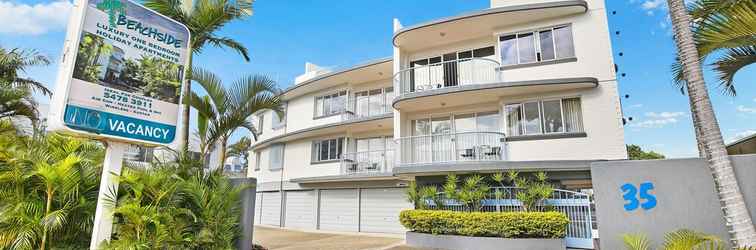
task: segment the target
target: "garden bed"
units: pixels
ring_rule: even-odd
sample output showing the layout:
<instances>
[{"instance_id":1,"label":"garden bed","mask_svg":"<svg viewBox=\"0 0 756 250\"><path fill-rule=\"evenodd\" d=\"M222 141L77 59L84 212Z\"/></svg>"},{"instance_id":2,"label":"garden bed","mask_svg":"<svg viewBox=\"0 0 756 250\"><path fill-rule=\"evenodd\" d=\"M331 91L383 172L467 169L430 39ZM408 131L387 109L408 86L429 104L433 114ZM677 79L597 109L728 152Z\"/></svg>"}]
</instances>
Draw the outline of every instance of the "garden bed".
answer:
<instances>
[{"instance_id":1,"label":"garden bed","mask_svg":"<svg viewBox=\"0 0 756 250\"><path fill-rule=\"evenodd\" d=\"M465 212L430 210L405 210L400 213L400 221L409 231L406 236L407 245L417 247L451 249L565 249L566 227L569 221L564 213L556 212Z\"/></svg>"},{"instance_id":2,"label":"garden bed","mask_svg":"<svg viewBox=\"0 0 756 250\"><path fill-rule=\"evenodd\" d=\"M413 247L437 249L474 250L503 250L516 249L543 250L566 249L565 240L556 238L524 238L520 239L512 238L482 237L476 237L452 235L439 235L411 232L407 232L405 240L407 245Z\"/></svg>"}]
</instances>

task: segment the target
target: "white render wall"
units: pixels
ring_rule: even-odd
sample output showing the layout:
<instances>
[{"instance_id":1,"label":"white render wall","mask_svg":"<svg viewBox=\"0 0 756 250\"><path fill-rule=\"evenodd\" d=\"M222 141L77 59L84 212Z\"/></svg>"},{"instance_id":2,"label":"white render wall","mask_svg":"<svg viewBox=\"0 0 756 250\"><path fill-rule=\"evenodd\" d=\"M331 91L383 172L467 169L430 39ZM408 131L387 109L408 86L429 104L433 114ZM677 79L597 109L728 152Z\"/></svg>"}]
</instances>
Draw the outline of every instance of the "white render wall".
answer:
<instances>
[{"instance_id":1,"label":"white render wall","mask_svg":"<svg viewBox=\"0 0 756 250\"><path fill-rule=\"evenodd\" d=\"M406 68L409 61L431 57L453 52L495 46L496 55L494 60L500 61L501 57L498 39L500 35L566 24L571 24L576 61L503 70L501 74L503 81L508 82L566 78L591 77L598 79L599 84L598 88L536 95L525 95L501 98L500 108L502 131L507 131L503 112L505 104L526 100L534 100L553 97L568 97L581 96L582 111L584 127L587 137L507 142L506 158L513 161L627 159L617 85L607 20L603 0L588 0L588 12L579 14L524 24L498 27L493 33L464 41L442 46L408 52L395 47L395 60L401 62L401 68ZM410 120L433 113L465 112L491 110L492 103L475 103L472 99L469 106L461 107L449 107L417 113L397 112L395 123L403 127L394 130L399 133L396 137L410 136L411 130ZM492 0L491 7L498 7L554 1L508 0Z\"/></svg>"},{"instance_id":2,"label":"white render wall","mask_svg":"<svg viewBox=\"0 0 756 250\"><path fill-rule=\"evenodd\" d=\"M595 88L566 91L543 94L500 98L498 102L478 103L471 99L469 106L453 107L413 113L394 111L394 124L383 131L374 131L367 134L352 134L347 132L341 136L354 138L367 137L373 135L392 135L396 138L410 135L410 120L430 113L473 112L499 109L501 116L501 130L506 131L503 109L507 103L553 97L581 97L584 130L588 137L506 142L506 158L513 161L576 160L627 159L616 78L607 22L603 0L588 0L589 12L519 25L501 26L491 33L453 44L407 52L394 47L394 71L405 67L410 60L442 55L450 52L495 46L496 55L492 58L500 62L498 35L571 23L577 61L504 70L502 76L504 81L525 81L543 79L591 77L598 79L600 85ZM258 182L285 181L295 178L324 176L340 174L339 163L310 164L311 142L318 137L285 142L284 170L269 171L268 166L268 148L262 148L260 171L254 171L255 153L250 154L249 176L258 178ZM348 88L350 97L357 91L391 86L392 81L389 75L383 80L365 83L355 79L359 84L345 84L298 96L288 101L286 128L271 130L273 115L267 111L263 134L259 140L264 140L272 137L313 127L342 121L340 115L317 119L313 119L315 97ZM551 1L545 0L491 0L492 7ZM322 135L321 138L332 138L334 135ZM397 96L399 91L398 86L394 86ZM395 29L401 26L395 20Z\"/></svg>"},{"instance_id":3,"label":"white render wall","mask_svg":"<svg viewBox=\"0 0 756 250\"><path fill-rule=\"evenodd\" d=\"M502 100L503 106L508 103L542 98L559 97L572 97L579 96L581 100L583 127L587 137L507 142L506 146L507 150L505 155L512 161L568 160L604 160L627 159L627 154L624 142L624 132L619 111L619 99L617 95L617 84L615 80L606 82L600 82L598 87L586 90L554 93L549 95L527 96L519 98L507 98Z\"/></svg>"}]
</instances>

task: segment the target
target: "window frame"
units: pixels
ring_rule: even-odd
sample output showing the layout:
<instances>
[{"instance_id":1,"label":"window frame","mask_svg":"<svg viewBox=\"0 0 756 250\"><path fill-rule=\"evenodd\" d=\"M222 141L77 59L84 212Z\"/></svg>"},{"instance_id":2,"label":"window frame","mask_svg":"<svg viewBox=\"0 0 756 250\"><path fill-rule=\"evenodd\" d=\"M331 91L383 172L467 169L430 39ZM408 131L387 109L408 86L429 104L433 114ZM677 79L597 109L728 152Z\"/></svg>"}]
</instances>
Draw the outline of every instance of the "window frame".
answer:
<instances>
[{"instance_id":1,"label":"window frame","mask_svg":"<svg viewBox=\"0 0 756 250\"><path fill-rule=\"evenodd\" d=\"M259 151L255 151L255 165L253 169L253 171L258 171L262 168L260 168L261 160L261 152Z\"/></svg>"},{"instance_id":2,"label":"window frame","mask_svg":"<svg viewBox=\"0 0 756 250\"><path fill-rule=\"evenodd\" d=\"M283 118L279 117L274 111L271 111L271 117L273 117L276 119L272 119L271 122L272 123L271 128L273 130L277 130L285 127L287 119L286 118L288 109L288 102L283 102ZM280 120L277 123L276 120Z\"/></svg>"},{"instance_id":3,"label":"window frame","mask_svg":"<svg viewBox=\"0 0 756 250\"><path fill-rule=\"evenodd\" d=\"M426 136L473 132L488 132L501 133L506 130L502 126L502 122L503 114L501 109L486 109L482 110L475 110L446 113L431 114L426 116L411 117L408 122L409 122L410 132L411 136ZM481 114L496 114L498 115L497 119L498 127L495 131L481 130L478 121L478 116ZM456 116L462 116L465 115L472 115L475 127L474 131L457 131L456 121L455 123ZM450 133L434 133L432 123L434 118L445 118L448 117L450 125ZM415 126L418 120L423 120L428 122L428 134L415 134L416 130Z\"/></svg>"},{"instance_id":4,"label":"window frame","mask_svg":"<svg viewBox=\"0 0 756 250\"><path fill-rule=\"evenodd\" d=\"M519 125L517 129L522 132L522 134L516 135L512 135L508 134L507 137L522 137L552 135L579 134L584 134L585 132L584 128L583 109L583 98L580 96L566 96L562 97L555 97L536 99L530 99L507 103L504 106L504 116L507 117L510 106L519 106L520 110ZM546 132L545 119L543 108L543 102L550 101L554 101L559 100L560 113L562 125L562 132ZM580 103L580 126L579 131L567 131L567 126L565 118L564 101L568 99L578 99ZM525 115L525 110L523 105L526 103L533 103L533 102L537 103L540 123L540 133L528 134L524 123ZM505 125L505 131L510 132L510 125L508 119L504 119Z\"/></svg>"},{"instance_id":5,"label":"window frame","mask_svg":"<svg viewBox=\"0 0 756 250\"><path fill-rule=\"evenodd\" d=\"M311 146L311 164L327 163L336 162L340 161L343 157L346 138L344 137L331 137L329 138L317 139L312 141ZM327 159L323 160L322 161L320 153L322 150L322 143L327 141L329 142L328 154L329 154ZM330 142L334 140L337 147L336 152L336 158L332 159L330 156L331 149L330 146Z\"/></svg>"},{"instance_id":6,"label":"window frame","mask_svg":"<svg viewBox=\"0 0 756 250\"><path fill-rule=\"evenodd\" d=\"M314 97L313 102L313 119L318 119L342 114L347 111L347 106L349 102L349 98L350 92L348 89L340 89L338 90L330 91L325 94L318 95ZM335 112L332 111L334 106L332 104L334 98L339 96L343 96L344 100L343 106L339 111ZM320 108L318 105L318 100L322 100L322 105ZM326 115L326 106L327 104L329 112ZM318 114L319 110L322 114ZM326 104L326 100L328 103Z\"/></svg>"},{"instance_id":7,"label":"window frame","mask_svg":"<svg viewBox=\"0 0 756 250\"><path fill-rule=\"evenodd\" d=\"M265 112L262 112L256 115L257 117L258 124L257 125L257 134L258 136L263 134L264 128L264 116Z\"/></svg>"},{"instance_id":8,"label":"window frame","mask_svg":"<svg viewBox=\"0 0 756 250\"><path fill-rule=\"evenodd\" d=\"M268 158L269 165L268 167L269 171L279 171L283 169L284 168L285 150L285 144L281 143L277 143L270 146L268 150L269 160ZM280 157L280 167L276 167L273 163L274 163L273 150L279 150L279 148L281 152Z\"/></svg>"},{"instance_id":9,"label":"window frame","mask_svg":"<svg viewBox=\"0 0 756 250\"><path fill-rule=\"evenodd\" d=\"M511 32L505 32L494 34L497 38L497 44L499 60L503 68L511 67L515 67L523 65L536 65L544 63L553 63L576 58L575 51L575 39L572 23L568 23L564 24L560 24L542 27ZM557 41L555 29L562 28L567 26L570 30L570 41L572 45L572 56L568 57L559 57L559 53L557 47ZM520 49L518 38L522 34L529 34L533 35L533 47L535 54L535 61L531 62L521 62ZM504 65L504 55L501 51L502 38L506 36L514 36L514 44L516 55L515 63ZM553 59L543 59L542 49L540 39L542 31L550 31L554 57Z\"/></svg>"}]
</instances>

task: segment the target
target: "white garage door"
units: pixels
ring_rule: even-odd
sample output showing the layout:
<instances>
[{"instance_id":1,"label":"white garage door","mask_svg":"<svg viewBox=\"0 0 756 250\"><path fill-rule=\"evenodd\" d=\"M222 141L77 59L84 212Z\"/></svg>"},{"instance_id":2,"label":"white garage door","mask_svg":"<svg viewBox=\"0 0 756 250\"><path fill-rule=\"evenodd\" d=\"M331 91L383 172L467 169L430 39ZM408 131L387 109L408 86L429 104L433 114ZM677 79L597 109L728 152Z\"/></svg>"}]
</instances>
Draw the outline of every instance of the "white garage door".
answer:
<instances>
[{"instance_id":1,"label":"white garage door","mask_svg":"<svg viewBox=\"0 0 756 250\"><path fill-rule=\"evenodd\" d=\"M354 232L358 231L358 210L359 206L357 189L344 189L340 190L321 190L320 213L319 230L341 231L349 231Z\"/></svg>"},{"instance_id":2,"label":"white garage door","mask_svg":"<svg viewBox=\"0 0 756 250\"><path fill-rule=\"evenodd\" d=\"M260 222L261 217L262 195L262 193L258 192L255 197L254 220L254 224L261 224L261 220Z\"/></svg>"},{"instance_id":3,"label":"white garage door","mask_svg":"<svg viewBox=\"0 0 756 250\"><path fill-rule=\"evenodd\" d=\"M261 224L267 225L271 225L280 226L281 204L281 197L279 192L263 192L262 203Z\"/></svg>"},{"instance_id":4,"label":"white garage door","mask_svg":"<svg viewBox=\"0 0 756 250\"><path fill-rule=\"evenodd\" d=\"M404 188L383 188L379 189L362 189L361 200L360 227L360 231L365 232L392 233L403 233L407 230L399 223L399 214L401 210L413 208L412 204L406 201Z\"/></svg>"},{"instance_id":5,"label":"white garage door","mask_svg":"<svg viewBox=\"0 0 756 250\"><path fill-rule=\"evenodd\" d=\"M285 214L284 219L285 221L284 226L289 228L310 229L315 229L315 213L317 204L316 201L317 196L315 191L287 191L285 198Z\"/></svg>"}]
</instances>

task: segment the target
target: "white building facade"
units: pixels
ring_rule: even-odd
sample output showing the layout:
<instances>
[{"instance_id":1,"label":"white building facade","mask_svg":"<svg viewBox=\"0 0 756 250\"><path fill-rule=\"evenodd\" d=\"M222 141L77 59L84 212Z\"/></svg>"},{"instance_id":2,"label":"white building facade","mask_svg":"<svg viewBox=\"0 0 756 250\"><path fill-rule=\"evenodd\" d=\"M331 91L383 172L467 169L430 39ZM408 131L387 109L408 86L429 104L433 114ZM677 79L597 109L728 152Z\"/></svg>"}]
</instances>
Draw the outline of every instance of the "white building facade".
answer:
<instances>
[{"instance_id":1,"label":"white building facade","mask_svg":"<svg viewBox=\"0 0 756 250\"><path fill-rule=\"evenodd\" d=\"M262 112L254 118L261 132L250 155L248 176L258 179L255 224L312 230L389 233L403 233L405 229L399 224L398 215L401 210L413 208L403 193L408 182L416 181L420 184L439 184L447 173L486 174L514 169L525 172L546 171L557 188L573 190L590 188L590 162L627 158L614 64L603 0L566 0L556 1L492 0L491 8L406 27L394 20L393 56L332 72L308 63L305 74L297 78L296 83L281 94L286 103L286 115L281 119L271 112Z\"/></svg>"}]
</instances>

